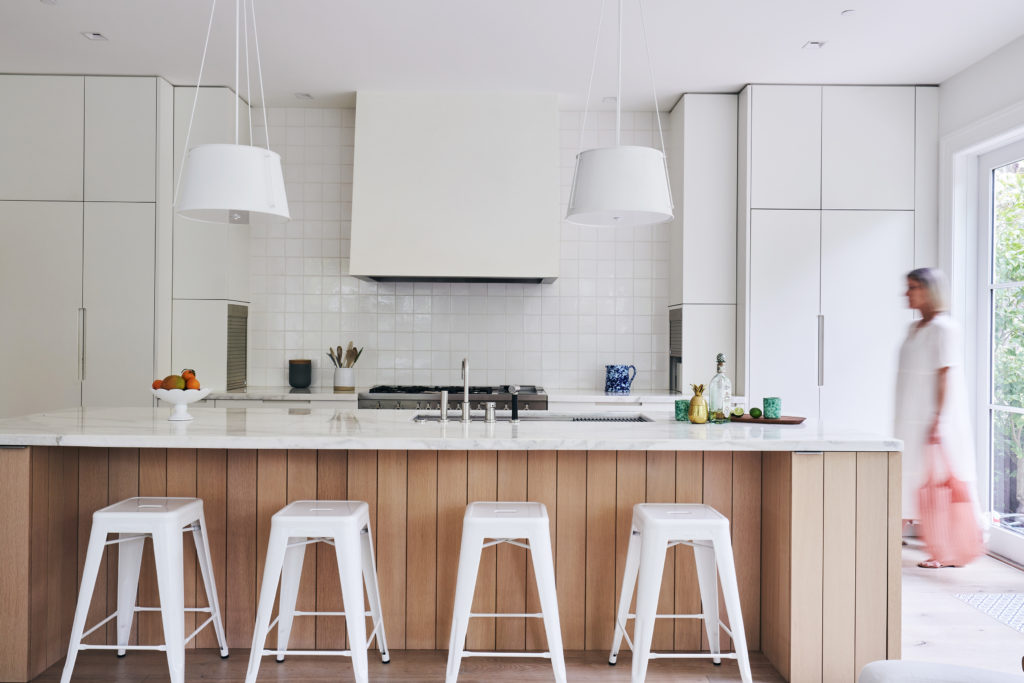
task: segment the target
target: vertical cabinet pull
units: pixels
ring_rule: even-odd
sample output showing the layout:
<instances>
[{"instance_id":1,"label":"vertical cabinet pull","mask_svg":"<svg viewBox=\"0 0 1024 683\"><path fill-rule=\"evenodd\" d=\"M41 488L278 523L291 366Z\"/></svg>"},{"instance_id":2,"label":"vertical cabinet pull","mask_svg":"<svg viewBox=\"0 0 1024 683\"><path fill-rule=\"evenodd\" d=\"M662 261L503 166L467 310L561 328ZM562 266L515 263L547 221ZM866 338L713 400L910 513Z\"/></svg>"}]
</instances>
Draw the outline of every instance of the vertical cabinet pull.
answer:
<instances>
[{"instance_id":1,"label":"vertical cabinet pull","mask_svg":"<svg viewBox=\"0 0 1024 683\"><path fill-rule=\"evenodd\" d=\"M824 315L817 315L818 331L818 369L817 367L818 383L819 387L824 386Z\"/></svg>"},{"instance_id":2,"label":"vertical cabinet pull","mask_svg":"<svg viewBox=\"0 0 1024 683\"><path fill-rule=\"evenodd\" d=\"M86 308L81 306L78 310L78 377L80 381L85 381L86 375Z\"/></svg>"}]
</instances>

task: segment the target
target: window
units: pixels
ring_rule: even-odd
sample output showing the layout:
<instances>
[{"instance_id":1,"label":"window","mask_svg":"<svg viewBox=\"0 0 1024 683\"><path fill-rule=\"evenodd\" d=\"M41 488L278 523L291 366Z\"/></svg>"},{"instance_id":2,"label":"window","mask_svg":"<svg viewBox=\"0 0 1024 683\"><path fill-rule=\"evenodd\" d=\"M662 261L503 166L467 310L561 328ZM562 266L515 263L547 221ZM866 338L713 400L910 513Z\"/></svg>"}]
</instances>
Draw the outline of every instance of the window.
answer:
<instances>
[{"instance_id":1,"label":"window","mask_svg":"<svg viewBox=\"0 0 1024 683\"><path fill-rule=\"evenodd\" d=\"M988 227L979 275L986 279L980 290L980 311L987 312L986 344L980 348L988 350L987 370L980 379L985 382L983 397L987 396L987 418L980 426L988 435L980 441L988 453L990 469L990 503L993 522L992 550L1017 561L1024 561L1024 146L1018 144L1002 148L979 158L980 196L988 199L986 208L987 219L980 224Z\"/></svg>"}]
</instances>

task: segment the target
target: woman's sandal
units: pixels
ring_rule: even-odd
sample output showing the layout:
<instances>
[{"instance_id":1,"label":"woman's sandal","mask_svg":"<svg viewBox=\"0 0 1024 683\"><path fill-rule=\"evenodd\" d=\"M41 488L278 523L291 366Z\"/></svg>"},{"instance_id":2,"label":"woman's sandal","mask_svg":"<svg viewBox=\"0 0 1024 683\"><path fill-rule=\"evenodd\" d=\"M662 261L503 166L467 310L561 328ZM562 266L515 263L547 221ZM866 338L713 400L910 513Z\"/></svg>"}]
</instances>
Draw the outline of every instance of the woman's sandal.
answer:
<instances>
[{"instance_id":1,"label":"woman's sandal","mask_svg":"<svg viewBox=\"0 0 1024 683\"><path fill-rule=\"evenodd\" d=\"M940 561L932 559L928 559L930 560L925 560L918 563L917 566L923 568L946 568L957 567L960 565L946 564L940 562Z\"/></svg>"}]
</instances>

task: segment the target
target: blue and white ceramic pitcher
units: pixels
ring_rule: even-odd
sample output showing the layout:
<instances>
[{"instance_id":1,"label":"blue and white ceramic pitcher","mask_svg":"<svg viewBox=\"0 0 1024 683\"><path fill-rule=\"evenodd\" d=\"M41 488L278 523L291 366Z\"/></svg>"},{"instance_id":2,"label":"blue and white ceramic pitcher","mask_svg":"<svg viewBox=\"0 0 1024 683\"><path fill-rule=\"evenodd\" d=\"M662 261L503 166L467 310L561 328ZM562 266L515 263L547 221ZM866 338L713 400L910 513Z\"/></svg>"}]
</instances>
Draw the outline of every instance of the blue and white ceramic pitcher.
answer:
<instances>
[{"instance_id":1,"label":"blue and white ceramic pitcher","mask_svg":"<svg viewBox=\"0 0 1024 683\"><path fill-rule=\"evenodd\" d=\"M632 383L636 376L637 369L632 365L606 365L606 376L605 393L628 394ZM628 371L632 369L632 376Z\"/></svg>"}]
</instances>

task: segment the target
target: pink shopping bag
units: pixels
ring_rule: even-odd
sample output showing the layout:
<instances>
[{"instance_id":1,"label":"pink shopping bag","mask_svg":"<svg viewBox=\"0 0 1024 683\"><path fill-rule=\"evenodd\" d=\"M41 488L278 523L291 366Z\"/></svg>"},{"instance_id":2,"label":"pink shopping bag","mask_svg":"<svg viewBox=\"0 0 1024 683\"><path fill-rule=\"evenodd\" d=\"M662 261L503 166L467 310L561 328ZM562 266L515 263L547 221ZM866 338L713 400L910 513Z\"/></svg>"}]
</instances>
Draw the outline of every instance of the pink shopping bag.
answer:
<instances>
[{"instance_id":1,"label":"pink shopping bag","mask_svg":"<svg viewBox=\"0 0 1024 683\"><path fill-rule=\"evenodd\" d=\"M927 551L932 558L944 564L961 566L967 564L984 552L982 533L976 516L972 493L969 485L953 476L945 450L942 445L928 445L926 451L926 458L929 463L929 475L927 481L919 490L919 504L921 520L921 532ZM946 480L940 482L936 466L940 462L945 463Z\"/></svg>"}]
</instances>

